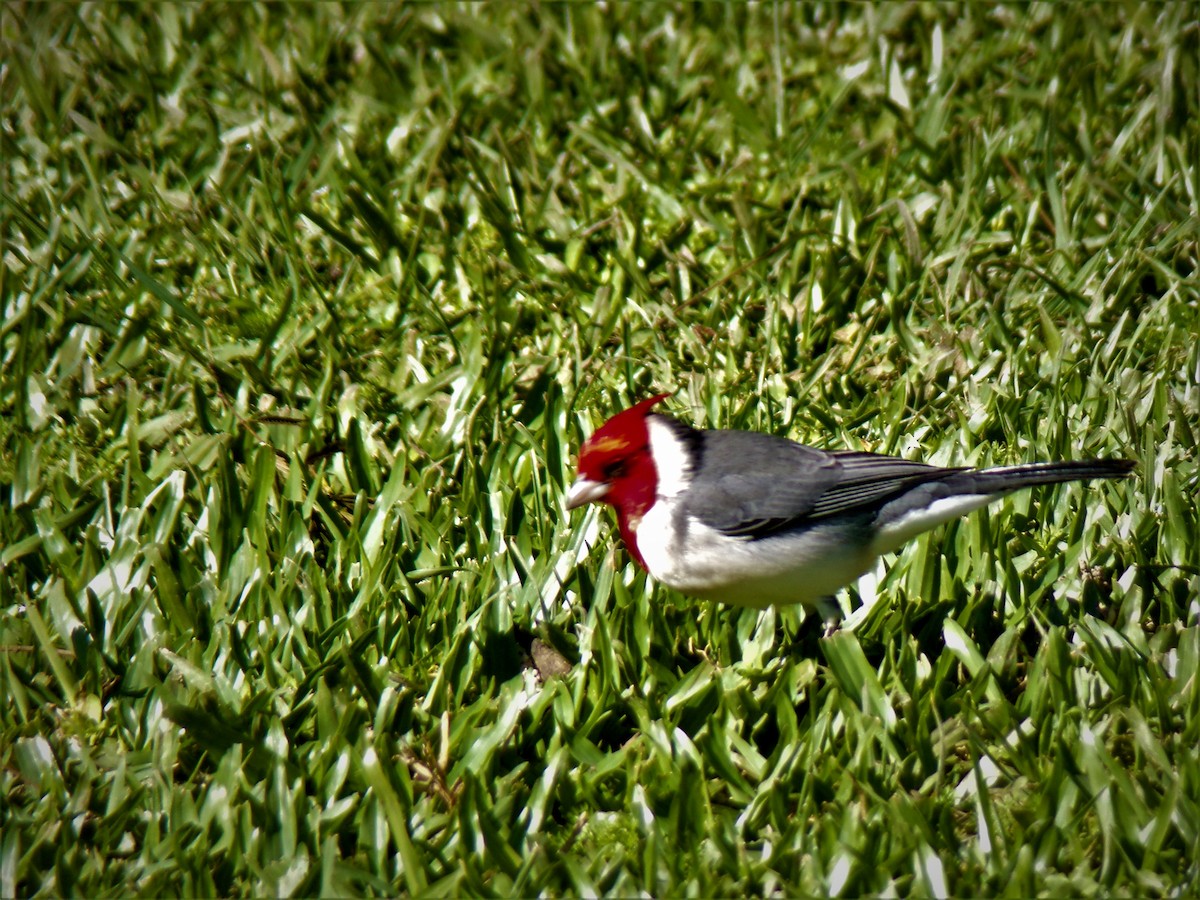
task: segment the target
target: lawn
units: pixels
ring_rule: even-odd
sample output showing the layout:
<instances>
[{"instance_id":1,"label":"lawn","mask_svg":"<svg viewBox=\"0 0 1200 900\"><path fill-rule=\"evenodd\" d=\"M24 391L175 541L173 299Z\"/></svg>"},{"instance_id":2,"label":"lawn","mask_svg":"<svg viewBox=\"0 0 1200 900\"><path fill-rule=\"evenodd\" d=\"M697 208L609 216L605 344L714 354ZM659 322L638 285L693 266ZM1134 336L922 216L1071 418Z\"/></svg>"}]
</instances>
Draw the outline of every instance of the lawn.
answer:
<instances>
[{"instance_id":1,"label":"lawn","mask_svg":"<svg viewBox=\"0 0 1200 900\"><path fill-rule=\"evenodd\" d=\"M0 17L0 896L331 895L637 895L1194 896L1200 889L1200 32L1196 3L1075 5L3 4ZM694 601L647 579L620 545L609 511L563 509L578 443L612 413L655 391L671 391L665 411L698 426L756 428L824 447L875 450L956 466L1119 455L1137 461L1133 480L1028 490L912 543L843 597L848 624L832 634L798 608L754 612Z\"/></svg>"}]
</instances>

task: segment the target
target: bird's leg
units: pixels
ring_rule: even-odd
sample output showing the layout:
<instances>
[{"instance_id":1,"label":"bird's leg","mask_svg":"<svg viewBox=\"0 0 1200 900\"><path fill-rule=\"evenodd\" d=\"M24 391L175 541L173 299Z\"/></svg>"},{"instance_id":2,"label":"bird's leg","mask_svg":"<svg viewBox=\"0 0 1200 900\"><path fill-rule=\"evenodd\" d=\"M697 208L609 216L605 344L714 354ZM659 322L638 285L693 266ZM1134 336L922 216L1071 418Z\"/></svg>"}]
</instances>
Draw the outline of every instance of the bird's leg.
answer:
<instances>
[{"instance_id":1,"label":"bird's leg","mask_svg":"<svg viewBox=\"0 0 1200 900\"><path fill-rule=\"evenodd\" d=\"M693 636L689 636L686 649L687 653L691 656L699 658L710 664L714 662L709 654L706 646L697 646Z\"/></svg>"},{"instance_id":2,"label":"bird's leg","mask_svg":"<svg viewBox=\"0 0 1200 900\"><path fill-rule=\"evenodd\" d=\"M843 612L835 597L831 596L817 598L815 606L822 618L825 627L823 637L828 637L837 630L843 617Z\"/></svg>"}]
</instances>

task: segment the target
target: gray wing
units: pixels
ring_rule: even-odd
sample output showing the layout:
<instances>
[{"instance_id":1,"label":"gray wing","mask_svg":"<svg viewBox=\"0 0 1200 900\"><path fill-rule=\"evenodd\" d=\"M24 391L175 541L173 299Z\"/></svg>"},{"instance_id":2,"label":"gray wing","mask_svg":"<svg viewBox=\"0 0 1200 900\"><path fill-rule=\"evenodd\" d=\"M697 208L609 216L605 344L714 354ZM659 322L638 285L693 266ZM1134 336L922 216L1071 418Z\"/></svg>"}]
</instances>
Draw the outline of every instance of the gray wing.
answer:
<instances>
[{"instance_id":1,"label":"gray wing","mask_svg":"<svg viewBox=\"0 0 1200 900\"><path fill-rule=\"evenodd\" d=\"M735 431L707 431L702 433L702 454L689 491L685 513L730 536L760 537L840 514L868 513L918 484L938 480L962 470L943 468L897 458L862 452L826 452L767 434Z\"/></svg>"}]
</instances>

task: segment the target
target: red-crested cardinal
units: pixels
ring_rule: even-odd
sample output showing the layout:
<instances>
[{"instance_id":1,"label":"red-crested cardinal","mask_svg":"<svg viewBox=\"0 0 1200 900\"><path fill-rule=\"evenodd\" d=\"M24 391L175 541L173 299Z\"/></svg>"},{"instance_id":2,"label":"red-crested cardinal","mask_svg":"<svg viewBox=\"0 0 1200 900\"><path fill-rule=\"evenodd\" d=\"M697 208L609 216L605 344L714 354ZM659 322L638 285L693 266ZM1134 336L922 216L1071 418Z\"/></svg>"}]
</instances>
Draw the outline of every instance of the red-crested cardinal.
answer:
<instances>
[{"instance_id":1,"label":"red-crested cardinal","mask_svg":"<svg viewBox=\"0 0 1200 900\"><path fill-rule=\"evenodd\" d=\"M926 530L990 503L1013 490L1039 485L1128 475L1134 463L1121 459L1051 462L981 470L942 467L866 452L820 450L767 434L732 430L699 430L650 409L669 395L662 393L613 416L584 442L579 455L578 476L567 496L568 510L590 502L606 502L616 509L620 533L633 558L658 580L689 595L749 607L799 603L826 606L826 599L867 572L881 556Z\"/></svg>"}]
</instances>

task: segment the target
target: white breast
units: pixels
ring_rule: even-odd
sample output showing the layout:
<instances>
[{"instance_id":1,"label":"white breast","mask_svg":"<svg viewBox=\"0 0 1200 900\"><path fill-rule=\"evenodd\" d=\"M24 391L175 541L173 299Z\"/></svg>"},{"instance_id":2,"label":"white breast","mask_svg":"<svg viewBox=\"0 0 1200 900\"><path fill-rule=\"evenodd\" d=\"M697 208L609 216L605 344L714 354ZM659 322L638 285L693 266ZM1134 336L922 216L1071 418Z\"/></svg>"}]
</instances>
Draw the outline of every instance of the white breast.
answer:
<instances>
[{"instance_id":1,"label":"white breast","mask_svg":"<svg viewBox=\"0 0 1200 900\"><path fill-rule=\"evenodd\" d=\"M645 514L637 530L638 548L650 573L660 581L691 596L754 608L800 603L812 605L850 583L869 570L877 556L855 543L843 528L821 526L794 533L754 540L724 535L692 517L680 522L674 502L660 500Z\"/></svg>"},{"instance_id":2,"label":"white breast","mask_svg":"<svg viewBox=\"0 0 1200 900\"><path fill-rule=\"evenodd\" d=\"M728 536L689 516L680 516L678 496L690 483L689 457L685 447L669 426L651 417L648 421L651 447L659 477L656 501L637 525L637 547L651 575L669 586L695 597L760 608L774 604L815 603L858 578L870 568L876 558L845 525L821 525L801 531L757 540Z\"/></svg>"}]
</instances>

